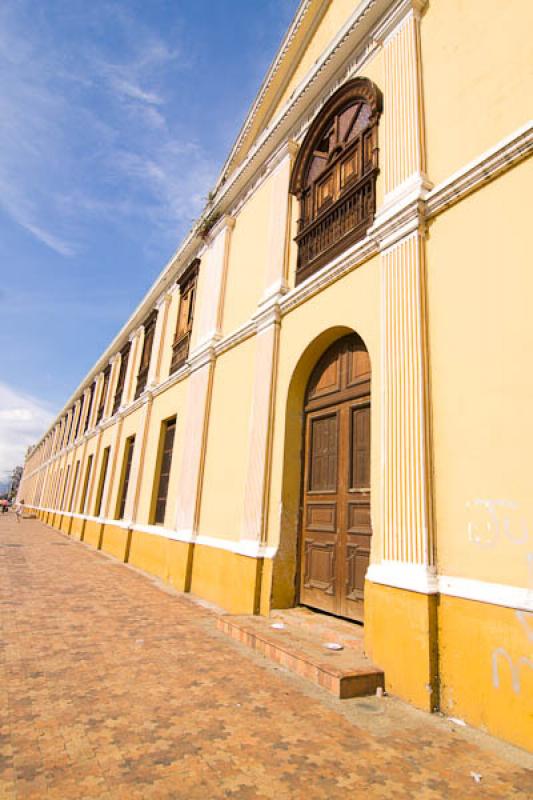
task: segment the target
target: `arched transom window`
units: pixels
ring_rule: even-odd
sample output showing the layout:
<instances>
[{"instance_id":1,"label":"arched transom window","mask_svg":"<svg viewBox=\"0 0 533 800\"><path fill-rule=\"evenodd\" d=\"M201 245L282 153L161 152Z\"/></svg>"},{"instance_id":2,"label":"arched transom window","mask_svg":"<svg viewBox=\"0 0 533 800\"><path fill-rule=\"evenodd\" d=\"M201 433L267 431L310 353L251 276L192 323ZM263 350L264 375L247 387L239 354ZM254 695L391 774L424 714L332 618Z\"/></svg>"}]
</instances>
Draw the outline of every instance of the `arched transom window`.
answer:
<instances>
[{"instance_id":1,"label":"arched transom window","mask_svg":"<svg viewBox=\"0 0 533 800\"><path fill-rule=\"evenodd\" d=\"M294 165L290 189L300 201L300 215L296 240L298 247L297 284L348 246L364 236L374 217L376 204L375 189L378 166L377 126L382 105L381 93L371 81L359 78L347 82L328 101L311 126L303 142Z\"/></svg>"}]
</instances>

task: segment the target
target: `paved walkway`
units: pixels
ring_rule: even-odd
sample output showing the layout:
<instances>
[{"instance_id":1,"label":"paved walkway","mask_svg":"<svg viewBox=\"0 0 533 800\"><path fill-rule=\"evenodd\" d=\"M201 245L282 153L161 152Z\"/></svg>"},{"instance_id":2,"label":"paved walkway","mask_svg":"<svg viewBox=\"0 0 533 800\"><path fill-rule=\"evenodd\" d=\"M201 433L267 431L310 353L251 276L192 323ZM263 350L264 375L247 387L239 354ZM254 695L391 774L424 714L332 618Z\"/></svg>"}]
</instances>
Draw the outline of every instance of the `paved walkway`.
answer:
<instances>
[{"instance_id":1,"label":"paved walkway","mask_svg":"<svg viewBox=\"0 0 533 800\"><path fill-rule=\"evenodd\" d=\"M79 799L104 798L248 799L381 798L407 799L526 798L533 792L532 760L524 753L410 708L390 697L340 701L265 661L216 631L214 614L183 596L166 590L150 579L34 521L26 520L17 525L13 513L0 518L0 798ZM483 774L478 784L470 772Z\"/></svg>"}]
</instances>

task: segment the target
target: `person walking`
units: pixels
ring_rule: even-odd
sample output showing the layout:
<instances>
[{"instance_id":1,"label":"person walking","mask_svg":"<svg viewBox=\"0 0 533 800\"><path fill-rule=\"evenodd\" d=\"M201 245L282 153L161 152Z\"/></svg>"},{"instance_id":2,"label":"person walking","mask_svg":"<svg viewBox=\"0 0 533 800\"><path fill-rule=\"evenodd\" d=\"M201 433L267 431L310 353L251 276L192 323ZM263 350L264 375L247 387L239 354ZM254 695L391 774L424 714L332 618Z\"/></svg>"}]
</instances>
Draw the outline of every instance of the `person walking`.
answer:
<instances>
[{"instance_id":1,"label":"person walking","mask_svg":"<svg viewBox=\"0 0 533 800\"><path fill-rule=\"evenodd\" d=\"M21 519L23 516L23 508L24 502L22 499L18 505L17 503L16 514L17 523L20 524Z\"/></svg>"}]
</instances>

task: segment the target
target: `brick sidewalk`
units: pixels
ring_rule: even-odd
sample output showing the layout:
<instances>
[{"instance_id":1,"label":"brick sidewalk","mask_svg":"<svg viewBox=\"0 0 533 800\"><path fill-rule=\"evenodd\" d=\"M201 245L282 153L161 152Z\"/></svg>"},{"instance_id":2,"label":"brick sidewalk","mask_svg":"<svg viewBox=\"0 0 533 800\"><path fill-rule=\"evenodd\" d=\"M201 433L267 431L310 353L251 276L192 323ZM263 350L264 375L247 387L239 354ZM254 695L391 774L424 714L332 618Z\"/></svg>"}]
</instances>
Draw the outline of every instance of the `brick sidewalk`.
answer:
<instances>
[{"instance_id":1,"label":"brick sidewalk","mask_svg":"<svg viewBox=\"0 0 533 800\"><path fill-rule=\"evenodd\" d=\"M527 798L533 795L532 758L491 739L414 710L389 697L339 701L250 653L215 630L215 615L180 595L162 589L154 581L36 522L27 519L17 525L12 513L0 517L0 798L79 799L103 798L254 799L372 798L403 799ZM481 783L476 783L470 773L482 773Z\"/></svg>"}]
</instances>

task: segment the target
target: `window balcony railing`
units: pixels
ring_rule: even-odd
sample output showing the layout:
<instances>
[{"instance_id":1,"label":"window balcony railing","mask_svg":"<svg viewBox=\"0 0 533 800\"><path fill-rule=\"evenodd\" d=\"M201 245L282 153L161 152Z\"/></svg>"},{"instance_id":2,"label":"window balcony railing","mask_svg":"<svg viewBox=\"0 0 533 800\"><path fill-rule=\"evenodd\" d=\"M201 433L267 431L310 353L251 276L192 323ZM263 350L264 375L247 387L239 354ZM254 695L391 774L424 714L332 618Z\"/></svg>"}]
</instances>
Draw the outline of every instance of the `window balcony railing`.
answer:
<instances>
[{"instance_id":1,"label":"window balcony railing","mask_svg":"<svg viewBox=\"0 0 533 800\"><path fill-rule=\"evenodd\" d=\"M364 176L358 180L334 202L329 204L310 222L300 222L300 229L295 239L298 246L298 259L296 277L296 283L300 283L317 269L343 250L364 236L367 229L373 220L375 212L375 183L378 169L374 168Z\"/></svg>"}]
</instances>

